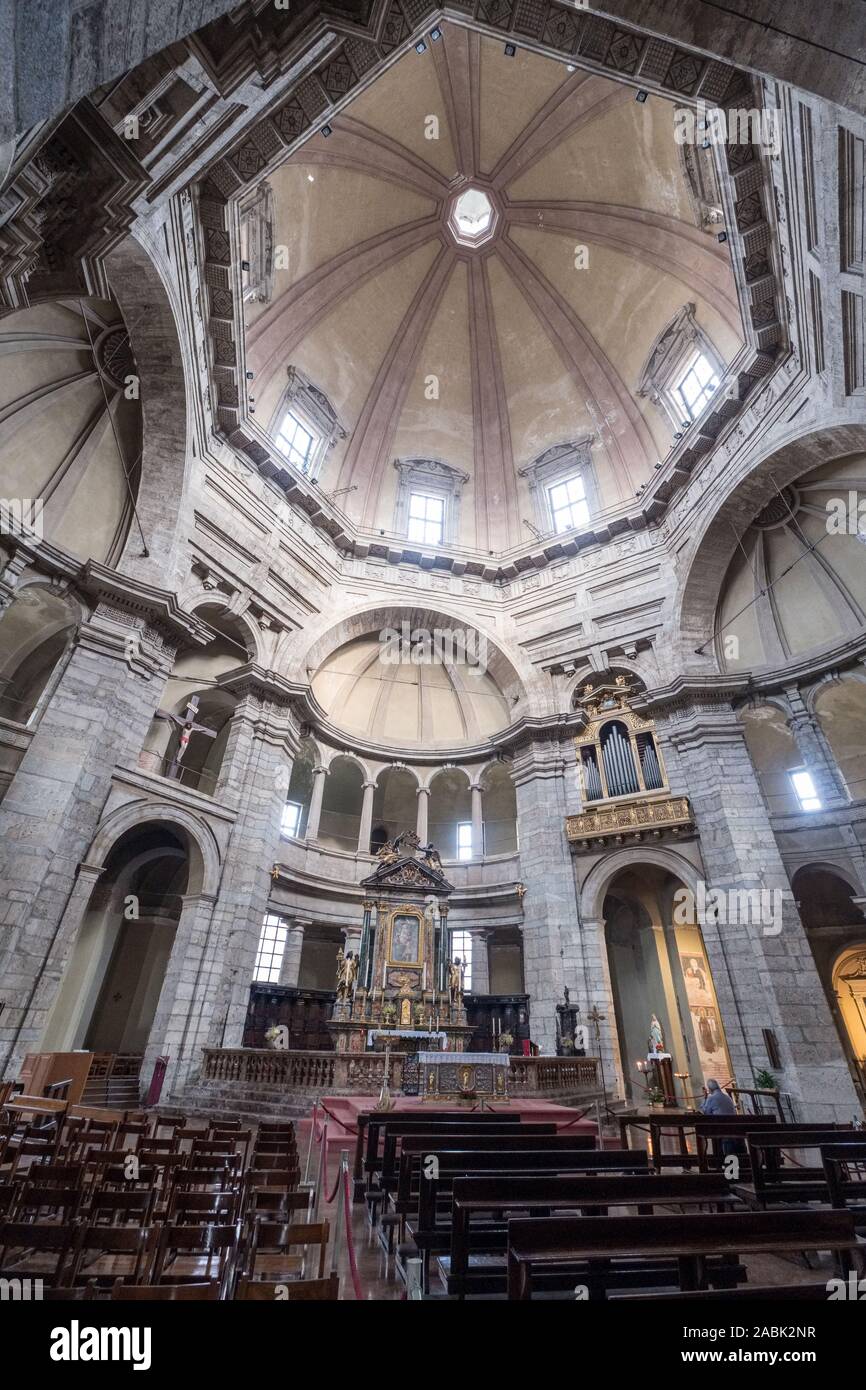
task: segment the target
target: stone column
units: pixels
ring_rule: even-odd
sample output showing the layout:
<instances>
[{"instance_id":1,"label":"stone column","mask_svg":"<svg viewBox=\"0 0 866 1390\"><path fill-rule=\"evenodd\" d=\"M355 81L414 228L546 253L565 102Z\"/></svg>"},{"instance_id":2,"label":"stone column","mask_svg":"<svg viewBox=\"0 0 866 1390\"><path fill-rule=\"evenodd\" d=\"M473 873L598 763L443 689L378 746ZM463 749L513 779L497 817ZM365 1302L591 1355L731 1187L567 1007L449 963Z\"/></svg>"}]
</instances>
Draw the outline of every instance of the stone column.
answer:
<instances>
[{"instance_id":1,"label":"stone column","mask_svg":"<svg viewBox=\"0 0 866 1390\"><path fill-rule=\"evenodd\" d=\"M106 802L116 763L135 766L175 653L164 632L147 626L147 619L100 602L91 618L79 628L72 651L0 807L0 881L4 885L0 914L0 970L6 1007L0 1019L0 1075L16 1075L23 1054L38 1048L59 977L58 970L45 971L46 961L71 943L61 938L60 927L80 864L85 861ZM185 638L200 635L200 625L191 622Z\"/></svg>"},{"instance_id":2,"label":"stone column","mask_svg":"<svg viewBox=\"0 0 866 1390\"><path fill-rule=\"evenodd\" d=\"M358 843L358 853L370 854L370 846L373 810L373 803L376 786L375 782L368 781L363 783L363 796Z\"/></svg>"},{"instance_id":3,"label":"stone column","mask_svg":"<svg viewBox=\"0 0 866 1390\"><path fill-rule=\"evenodd\" d=\"M319 766L313 769L313 787L305 834L307 840L315 841L318 837L324 790L325 780L329 769Z\"/></svg>"},{"instance_id":4,"label":"stone column","mask_svg":"<svg viewBox=\"0 0 866 1390\"><path fill-rule=\"evenodd\" d=\"M823 807L831 808L847 805L848 801L841 776L827 745L817 719L807 707L798 688L792 685L785 692L791 712L787 724L795 740L805 767L810 772Z\"/></svg>"},{"instance_id":5,"label":"stone column","mask_svg":"<svg viewBox=\"0 0 866 1390\"><path fill-rule=\"evenodd\" d=\"M776 1033L783 1062L778 1077L781 1088L792 1095L802 1118L818 1121L849 1120L859 1106L806 935L793 899L740 722L730 706L694 702L677 707L657 728L665 741L666 764L673 793L689 796L699 834L707 888L721 893L726 920L707 920L702 927L734 1069L741 1084L752 1085L755 1071L770 1066L762 1030L767 1027ZM751 905L744 895L749 891L755 895Z\"/></svg>"},{"instance_id":6,"label":"stone column","mask_svg":"<svg viewBox=\"0 0 866 1390\"><path fill-rule=\"evenodd\" d=\"M562 1001L564 985L581 977L575 882L565 825L566 815L576 808L577 785L573 745L539 741L527 744L515 755L512 772L516 790L517 814L521 840L520 865L525 888L523 937L525 986L530 998L530 1033L543 1053L554 1054L556 1039L556 1004Z\"/></svg>"},{"instance_id":7,"label":"stone column","mask_svg":"<svg viewBox=\"0 0 866 1390\"><path fill-rule=\"evenodd\" d=\"M241 1045L256 954L270 895L270 870L279 852L287 759L292 764L299 742L298 728L290 709L291 695L283 692L280 683L247 671L223 683L238 690L240 700L232 720L220 782L225 799L237 807L237 817L226 852L214 916L213 975L217 1000L208 1036L209 1046L237 1047Z\"/></svg>"},{"instance_id":8,"label":"stone column","mask_svg":"<svg viewBox=\"0 0 866 1390\"><path fill-rule=\"evenodd\" d=\"M298 987L305 928L309 923L309 919L295 918L288 925L287 941L282 963L279 983L284 986L288 986L294 988Z\"/></svg>"},{"instance_id":9,"label":"stone column","mask_svg":"<svg viewBox=\"0 0 866 1390\"><path fill-rule=\"evenodd\" d=\"M470 788L471 792L472 849L472 858L483 858L485 853L484 840L483 811L483 795L481 786L477 783L472 783Z\"/></svg>"},{"instance_id":10,"label":"stone column","mask_svg":"<svg viewBox=\"0 0 866 1390\"><path fill-rule=\"evenodd\" d=\"M488 944L486 929L471 929L470 934L472 945L472 995L485 995L490 994Z\"/></svg>"},{"instance_id":11,"label":"stone column","mask_svg":"<svg viewBox=\"0 0 866 1390\"><path fill-rule=\"evenodd\" d=\"M416 832L422 845L426 845L428 841L428 812L430 791L429 787L419 787L416 794L418 799L417 809Z\"/></svg>"}]
</instances>

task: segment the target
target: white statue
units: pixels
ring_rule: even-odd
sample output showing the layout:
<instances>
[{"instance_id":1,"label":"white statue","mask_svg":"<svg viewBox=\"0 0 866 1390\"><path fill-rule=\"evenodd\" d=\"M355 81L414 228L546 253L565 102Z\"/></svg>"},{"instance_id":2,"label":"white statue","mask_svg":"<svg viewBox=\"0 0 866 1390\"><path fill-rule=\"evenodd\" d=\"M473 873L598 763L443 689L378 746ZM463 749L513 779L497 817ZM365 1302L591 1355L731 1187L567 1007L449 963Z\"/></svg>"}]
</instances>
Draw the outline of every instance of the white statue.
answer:
<instances>
[{"instance_id":1,"label":"white statue","mask_svg":"<svg viewBox=\"0 0 866 1390\"><path fill-rule=\"evenodd\" d=\"M651 1020L650 1041L649 1051L655 1053L664 1053L665 1049L663 1033L660 1022L654 1013Z\"/></svg>"}]
</instances>

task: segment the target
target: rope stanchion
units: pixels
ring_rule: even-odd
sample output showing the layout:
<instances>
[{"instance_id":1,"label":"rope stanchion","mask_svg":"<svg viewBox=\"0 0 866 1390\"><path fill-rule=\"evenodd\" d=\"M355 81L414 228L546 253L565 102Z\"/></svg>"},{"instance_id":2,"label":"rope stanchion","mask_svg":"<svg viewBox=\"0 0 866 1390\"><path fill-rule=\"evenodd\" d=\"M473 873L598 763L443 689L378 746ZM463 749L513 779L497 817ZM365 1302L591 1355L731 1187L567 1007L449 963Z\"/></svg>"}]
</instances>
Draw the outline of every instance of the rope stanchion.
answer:
<instances>
[{"instance_id":1,"label":"rope stanchion","mask_svg":"<svg viewBox=\"0 0 866 1390\"><path fill-rule=\"evenodd\" d=\"M323 1125L322 1139L317 1170L314 1198L312 1209L313 1217L317 1216L323 1183L326 1179L327 1139L327 1124Z\"/></svg>"},{"instance_id":2,"label":"rope stanchion","mask_svg":"<svg viewBox=\"0 0 866 1390\"><path fill-rule=\"evenodd\" d=\"M308 1183L309 1179L317 1116L319 1105L318 1100L315 1100L311 1115L310 1126L310 1130L304 1174L304 1184Z\"/></svg>"},{"instance_id":3,"label":"rope stanchion","mask_svg":"<svg viewBox=\"0 0 866 1390\"><path fill-rule=\"evenodd\" d=\"M351 1277L356 1300L363 1301L364 1293L358 1270L354 1244L351 1220L351 1200L350 1177L347 1157L345 1153L341 1165L341 1175L343 1179L343 1205L347 1247Z\"/></svg>"}]
</instances>

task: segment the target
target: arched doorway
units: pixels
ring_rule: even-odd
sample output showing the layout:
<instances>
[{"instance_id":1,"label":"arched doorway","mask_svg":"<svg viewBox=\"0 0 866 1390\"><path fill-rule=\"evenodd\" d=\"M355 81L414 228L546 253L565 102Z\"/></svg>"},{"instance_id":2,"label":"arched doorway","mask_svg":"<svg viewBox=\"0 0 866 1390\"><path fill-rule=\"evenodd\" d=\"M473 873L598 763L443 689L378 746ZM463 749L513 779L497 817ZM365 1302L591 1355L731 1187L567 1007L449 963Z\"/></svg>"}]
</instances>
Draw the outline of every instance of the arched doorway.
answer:
<instances>
[{"instance_id":1,"label":"arched doorway","mask_svg":"<svg viewBox=\"0 0 866 1390\"><path fill-rule=\"evenodd\" d=\"M836 1026L840 1042L861 1100L866 1102L866 918L854 899L856 895L851 885L833 866L812 864L803 867L794 875L792 886L816 965Z\"/></svg>"},{"instance_id":2,"label":"arched doorway","mask_svg":"<svg viewBox=\"0 0 866 1390\"><path fill-rule=\"evenodd\" d=\"M609 883L603 907L607 953L625 1098L637 1103L647 1103L647 1081L638 1064L646 1061L652 1016L660 1021L666 1050L671 1054L673 1073L678 1076L678 1099L700 1099L705 1081L712 1077L724 1083L732 1078L732 1070L715 988L700 925L691 909L679 910L691 901L681 880L660 865L642 864L620 870Z\"/></svg>"},{"instance_id":3,"label":"arched doorway","mask_svg":"<svg viewBox=\"0 0 866 1390\"><path fill-rule=\"evenodd\" d=\"M189 857L180 832L162 824L148 824L125 832L110 851L102 874L91 895L41 1046L49 1050L83 1049L100 1052L141 1054L146 1046L162 988L189 877Z\"/></svg>"}]
</instances>

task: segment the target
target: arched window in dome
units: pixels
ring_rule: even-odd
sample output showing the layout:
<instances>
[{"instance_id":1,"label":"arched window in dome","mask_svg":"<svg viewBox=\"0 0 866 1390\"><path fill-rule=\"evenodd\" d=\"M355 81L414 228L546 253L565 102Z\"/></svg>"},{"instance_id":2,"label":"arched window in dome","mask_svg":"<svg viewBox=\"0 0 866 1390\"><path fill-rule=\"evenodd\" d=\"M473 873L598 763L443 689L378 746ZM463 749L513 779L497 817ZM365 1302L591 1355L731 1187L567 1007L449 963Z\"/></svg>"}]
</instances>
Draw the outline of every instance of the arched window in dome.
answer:
<instances>
[{"instance_id":1,"label":"arched window in dome","mask_svg":"<svg viewBox=\"0 0 866 1390\"><path fill-rule=\"evenodd\" d=\"M587 716L586 732L575 741L584 800L589 802L666 790L667 784L652 722L630 711L629 700L639 687L636 679L626 674L612 675L608 674L585 684L574 701L577 706L584 709Z\"/></svg>"}]
</instances>

